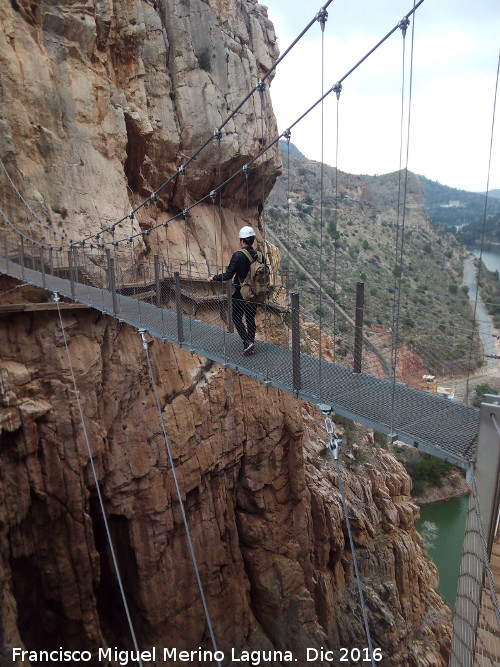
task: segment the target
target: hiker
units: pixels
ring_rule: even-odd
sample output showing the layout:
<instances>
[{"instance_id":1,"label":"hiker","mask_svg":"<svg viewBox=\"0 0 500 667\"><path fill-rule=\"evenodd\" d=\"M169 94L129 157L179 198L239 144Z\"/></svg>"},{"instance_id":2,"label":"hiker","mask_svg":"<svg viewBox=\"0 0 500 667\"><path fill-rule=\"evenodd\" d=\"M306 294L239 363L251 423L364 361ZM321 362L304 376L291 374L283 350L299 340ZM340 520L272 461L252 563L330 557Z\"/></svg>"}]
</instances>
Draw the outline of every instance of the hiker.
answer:
<instances>
[{"instance_id":1,"label":"hiker","mask_svg":"<svg viewBox=\"0 0 500 667\"><path fill-rule=\"evenodd\" d=\"M217 281L229 281L235 276L233 283L235 290L232 296L232 319L239 335L243 342L244 349L243 355L248 356L254 353L255 347L255 333L256 329L255 320L257 305L258 301L264 301L266 294L259 294L268 287L261 288L257 287L257 293L250 294L256 287L244 284L253 263L260 268L263 264L265 269L260 272L266 276L261 280L269 282L269 271L265 263L265 259L261 253L252 247L255 240L255 233L252 227L245 226L240 229L239 234L240 249L233 254L225 273L219 274L208 278L208 282ZM246 327L243 321L243 315L245 317Z\"/></svg>"}]
</instances>

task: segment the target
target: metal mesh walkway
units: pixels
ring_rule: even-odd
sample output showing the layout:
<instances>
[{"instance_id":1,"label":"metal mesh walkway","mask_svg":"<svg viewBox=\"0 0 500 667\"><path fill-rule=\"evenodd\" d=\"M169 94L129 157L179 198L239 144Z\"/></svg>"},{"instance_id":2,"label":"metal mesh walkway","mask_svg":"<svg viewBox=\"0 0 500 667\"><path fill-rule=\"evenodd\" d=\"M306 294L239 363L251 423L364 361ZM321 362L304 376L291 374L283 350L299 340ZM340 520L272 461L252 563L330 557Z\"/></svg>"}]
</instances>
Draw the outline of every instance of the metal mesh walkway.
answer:
<instances>
[{"instance_id":1,"label":"metal mesh walkway","mask_svg":"<svg viewBox=\"0 0 500 667\"><path fill-rule=\"evenodd\" d=\"M325 361L306 354L300 354L300 390L296 389L296 377L294 384L292 350L267 342L257 341L256 354L244 358L239 337L223 328L162 308L132 297L34 270L0 257L0 271L13 277L60 294L114 316L136 328L144 329L152 336L181 346L212 360L311 402L330 404L336 413L384 433L393 433L398 439L439 457L464 467L470 459L479 424L479 410L399 384L361 373L356 373L343 366Z\"/></svg>"}]
</instances>

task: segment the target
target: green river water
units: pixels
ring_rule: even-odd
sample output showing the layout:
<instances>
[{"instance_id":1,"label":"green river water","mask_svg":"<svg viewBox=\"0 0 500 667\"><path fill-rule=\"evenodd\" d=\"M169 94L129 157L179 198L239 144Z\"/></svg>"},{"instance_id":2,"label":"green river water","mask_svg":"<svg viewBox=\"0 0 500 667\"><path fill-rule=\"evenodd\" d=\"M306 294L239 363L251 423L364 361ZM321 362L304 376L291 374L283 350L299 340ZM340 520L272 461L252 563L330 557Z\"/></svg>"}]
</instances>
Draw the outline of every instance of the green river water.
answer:
<instances>
[{"instance_id":1,"label":"green river water","mask_svg":"<svg viewBox=\"0 0 500 667\"><path fill-rule=\"evenodd\" d=\"M462 497L440 503L420 507L421 517L415 526L426 544L429 555L439 570L439 591L443 599L453 612L458 580L468 503L468 497Z\"/></svg>"}]
</instances>

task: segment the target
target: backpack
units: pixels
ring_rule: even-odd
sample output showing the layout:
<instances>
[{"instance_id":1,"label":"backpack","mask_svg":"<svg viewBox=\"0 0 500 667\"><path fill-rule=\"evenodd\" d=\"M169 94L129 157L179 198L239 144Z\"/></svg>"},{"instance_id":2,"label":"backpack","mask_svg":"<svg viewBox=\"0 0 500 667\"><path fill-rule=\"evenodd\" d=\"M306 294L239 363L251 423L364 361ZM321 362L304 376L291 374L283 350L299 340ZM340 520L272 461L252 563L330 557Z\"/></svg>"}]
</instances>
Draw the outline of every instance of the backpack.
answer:
<instances>
[{"instance_id":1,"label":"backpack","mask_svg":"<svg viewBox=\"0 0 500 667\"><path fill-rule=\"evenodd\" d=\"M259 250L254 258L246 249L241 250L250 261L250 265L248 273L241 285L241 294L243 299L247 301L259 303L264 302L270 291L270 271L269 266L265 263L263 255Z\"/></svg>"}]
</instances>

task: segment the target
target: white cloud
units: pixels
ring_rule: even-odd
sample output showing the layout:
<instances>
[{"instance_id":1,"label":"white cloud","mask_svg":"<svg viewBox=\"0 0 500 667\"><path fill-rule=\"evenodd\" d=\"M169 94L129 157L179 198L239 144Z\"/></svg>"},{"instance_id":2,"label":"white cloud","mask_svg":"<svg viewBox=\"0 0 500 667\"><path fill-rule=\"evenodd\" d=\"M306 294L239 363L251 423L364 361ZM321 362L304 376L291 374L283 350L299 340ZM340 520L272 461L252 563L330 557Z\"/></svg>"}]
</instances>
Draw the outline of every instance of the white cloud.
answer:
<instances>
[{"instance_id":1,"label":"white cloud","mask_svg":"<svg viewBox=\"0 0 500 667\"><path fill-rule=\"evenodd\" d=\"M499 5L491 0L443 0L439 3L424 3L417 12L415 27L409 168L448 185L471 190L484 190L486 185L498 50ZM338 167L353 173L384 173L399 168L402 71L402 38L399 30L344 81L339 107ZM409 9L408 3L395 0L360 0L344 4L339 0L329 7L330 16L325 31L325 90L327 90L369 51ZM290 124L321 96L321 31L316 24L279 66L270 91L281 132ZM315 13L300 3L300 21L294 14L299 5L286 3L286 14L281 6L282 0L270 0L270 17L275 23L281 49L286 48ZM308 158L321 159L321 115L319 107L292 130L292 141ZM335 164L336 126L336 97L332 93L325 103L324 155L326 163ZM498 128L494 137L490 188L500 188L500 144ZM408 92L411 36L411 25L406 40L406 110ZM296 34L289 34L296 22Z\"/></svg>"}]
</instances>

